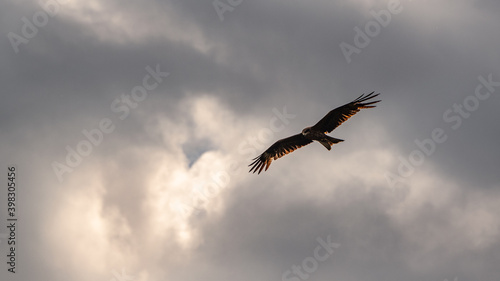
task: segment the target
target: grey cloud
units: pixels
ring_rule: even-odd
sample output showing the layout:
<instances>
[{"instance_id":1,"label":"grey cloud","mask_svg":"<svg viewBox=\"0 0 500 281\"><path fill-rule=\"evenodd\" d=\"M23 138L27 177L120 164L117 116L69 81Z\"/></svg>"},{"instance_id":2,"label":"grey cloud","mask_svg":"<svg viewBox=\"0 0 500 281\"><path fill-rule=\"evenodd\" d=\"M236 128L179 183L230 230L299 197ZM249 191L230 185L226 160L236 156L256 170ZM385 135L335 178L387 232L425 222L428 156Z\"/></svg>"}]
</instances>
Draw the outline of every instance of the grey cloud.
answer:
<instances>
[{"instance_id":1,"label":"grey cloud","mask_svg":"<svg viewBox=\"0 0 500 281\"><path fill-rule=\"evenodd\" d=\"M480 75L500 82L497 1L456 2L402 1L403 10L348 63L339 46L342 41L353 45L356 27L363 28L373 18L370 12L387 8L387 1L244 1L220 19L211 1L148 1L138 4L119 1L68 4L15 53L6 35L10 32L21 33L22 17L30 18L41 9L37 3L4 1L0 4L2 42L0 76L3 101L0 106L1 155L4 165L15 164L19 167L19 271L14 280L48 279L53 280L110 280L123 267L138 280L280 280L283 272L310 256L317 244L316 238L329 236L342 246L312 274L311 280L341 279L346 280L496 280L498 273L498 172L497 123L500 87L454 130L442 115L474 93ZM362 111L331 134L346 141L328 152L314 143L273 163L267 172L258 176L246 174L247 155L237 146L269 126L273 108L284 108L297 116L280 131L273 134L273 140L293 134L314 123L333 108L371 91L381 92L382 103L374 109ZM50 164L54 161L65 162L67 144L74 148L84 137L82 130L96 128L102 118L110 118L116 127L60 184ZM158 65L170 75L122 121L110 107L113 101L142 83L146 66ZM433 128L442 128L449 137L403 182L391 187L383 175L397 172L400 156L406 159L418 148L414 141L430 138ZM194 198L196 189L214 187L214 176L225 172L230 179L212 198ZM174 200L199 204L196 211L175 212L169 204ZM0 208L5 211L5 195L1 195ZM2 268L2 279L12 276ZM7 245L0 243L3 254Z\"/></svg>"}]
</instances>

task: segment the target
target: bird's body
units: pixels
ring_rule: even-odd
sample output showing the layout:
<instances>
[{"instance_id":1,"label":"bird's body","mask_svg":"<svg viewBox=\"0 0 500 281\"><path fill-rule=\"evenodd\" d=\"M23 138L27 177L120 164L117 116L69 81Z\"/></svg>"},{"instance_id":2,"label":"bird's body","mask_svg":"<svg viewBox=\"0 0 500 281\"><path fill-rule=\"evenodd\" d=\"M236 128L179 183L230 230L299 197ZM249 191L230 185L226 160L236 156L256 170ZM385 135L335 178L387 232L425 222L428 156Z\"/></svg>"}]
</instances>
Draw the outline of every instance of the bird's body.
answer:
<instances>
[{"instance_id":1,"label":"bird's body","mask_svg":"<svg viewBox=\"0 0 500 281\"><path fill-rule=\"evenodd\" d=\"M344 140L331 137L325 134L329 133L363 108L373 108L375 103L379 102L381 100L364 103L366 101L379 95L373 92L368 95L362 95L353 101L331 111L316 124L313 126L304 128L301 133L277 141L264 152L252 160L255 160L248 166L252 166L250 172L254 173L258 171L259 175L263 169L267 170L273 160L275 160L293 151L314 141L317 141L330 151L332 145L343 141Z\"/></svg>"},{"instance_id":2,"label":"bird's body","mask_svg":"<svg viewBox=\"0 0 500 281\"><path fill-rule=\"evenodd\" d=\"M344 141L341 139L337 139L329 136L322 132L317 130L312 127L307 127L302 131L302 135L306 138L312 141L317 141L323 145L326 149L331 150L331 145Z\"/></svg>"}]
</instances>

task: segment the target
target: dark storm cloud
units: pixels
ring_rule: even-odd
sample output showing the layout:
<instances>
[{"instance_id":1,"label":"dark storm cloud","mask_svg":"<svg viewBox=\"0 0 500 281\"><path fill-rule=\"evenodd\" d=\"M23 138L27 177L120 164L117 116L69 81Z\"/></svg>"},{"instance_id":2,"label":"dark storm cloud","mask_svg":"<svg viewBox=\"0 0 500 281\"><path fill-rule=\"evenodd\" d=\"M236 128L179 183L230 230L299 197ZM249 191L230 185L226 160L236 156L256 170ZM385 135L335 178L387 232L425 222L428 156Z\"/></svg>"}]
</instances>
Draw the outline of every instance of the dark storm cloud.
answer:
<instances>
[{"instance_id":1,"label":"dark storm cloud","mask_svg":"<svg viewBox=\"0 0 500 281\"><path fill-rule=\"evenodd\" d=\"M26 245L19 249L20 279L83 280L111 280L113 271L125 266L137 280L280 280L284 272L313 254L318 238L330 237L341 246L311 274L311 280L463 280L495 280L498 275L498 160L500 152L495 141L499 137L497 108L500 104L500 86L464 118L454 109L474 94L481 77L500 81L498 2L400 1L401 10L348 62L339 45L344 42L355 46L356 27L363 30L391 1L241 1L220 18L212 1L182 1L154 1L139 3L116 1L83 3L69 1L16 53L7 35L11 32L22 35L23 16L30 20L43 8L37 3L4 1L0 5L2 44L0 58L2 159L21 168L24 231L19 232ZM238 145L267 127L275 109L284 107L296 117L280 131L272 133L275 139L293 134L314 123L333 108L371 91L381 92L382 103L375 109L361 112L332 134L347 141L328 153L314 144L276 161L265 174L248 176L243 163L238 171L223 168L226 160L243 161ZM81 131L95 129L103 118L110 118L116 127L60 184L50 164L65 161L67 144L74 148L85 138ZM231 181L197 210L178 220L169 208L169 200L177 196L185 201L190 188L209 184L222 168ZM142 83L148 65L170 73L123 121L111 108L112 102ZM442 128L448 139L435 147L404 181L392 187L385 179L386 172L397 174L401 158L411 162L410 154L419 149L414 140L432 139L432 130ZM194 240L184 245L178 234L187 229ZM461 124L442 118L446 112ZM200 182L193 185L189 176Z\"/></svg>"}]
</instances>

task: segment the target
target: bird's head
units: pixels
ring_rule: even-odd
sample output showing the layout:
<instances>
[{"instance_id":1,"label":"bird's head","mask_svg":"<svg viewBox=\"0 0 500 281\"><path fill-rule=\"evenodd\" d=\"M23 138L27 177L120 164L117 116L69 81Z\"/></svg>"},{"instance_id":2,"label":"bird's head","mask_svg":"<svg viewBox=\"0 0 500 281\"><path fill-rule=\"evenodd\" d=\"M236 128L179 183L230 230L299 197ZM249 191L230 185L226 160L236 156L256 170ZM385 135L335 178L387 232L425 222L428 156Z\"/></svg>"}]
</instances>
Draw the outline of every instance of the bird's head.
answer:
<instances>
[{"instance_id":1,"label":"bird's head","mask_svg":"<svg viewBox=\"0 0 500 281\"><path fill-rule=\"evenodd\" d=\"M306 136L307 135L311 132L311 127L307 127L302 130L302 135Z\"/></svg>"}]
</instances>

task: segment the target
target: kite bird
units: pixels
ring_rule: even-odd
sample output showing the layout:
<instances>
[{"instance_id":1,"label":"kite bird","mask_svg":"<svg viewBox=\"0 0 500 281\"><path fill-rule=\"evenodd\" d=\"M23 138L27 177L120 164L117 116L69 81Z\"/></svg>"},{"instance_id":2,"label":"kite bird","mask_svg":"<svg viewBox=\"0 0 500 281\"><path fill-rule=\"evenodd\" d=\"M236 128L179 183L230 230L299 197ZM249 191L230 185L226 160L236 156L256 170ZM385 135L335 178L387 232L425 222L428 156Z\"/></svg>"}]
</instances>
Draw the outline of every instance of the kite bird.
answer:
<instances>
[{"instance_id":1,"label":"kite bird","mask_svg":"<svg viewBox=\"0 0 500 281\"><path fill-rule=\"evenodd\" d=\"M317 123L313 126L304 128L301 133L279 140L272 145L260 155L253 159L254 161L250 164L251 168L249 172L256 172L260 173L264 168L266 172L272 161L282 157L283 156L315 141L317 141L330 151L332 145L343 141L344 140L331 137L325 134L332 131L363 108L373 108L375 103L379 102L381 100L365 102L379 95L373 92L367 95L364 94L353 101L337 108L332 110Z\"/></svg>"}]
</instances>

